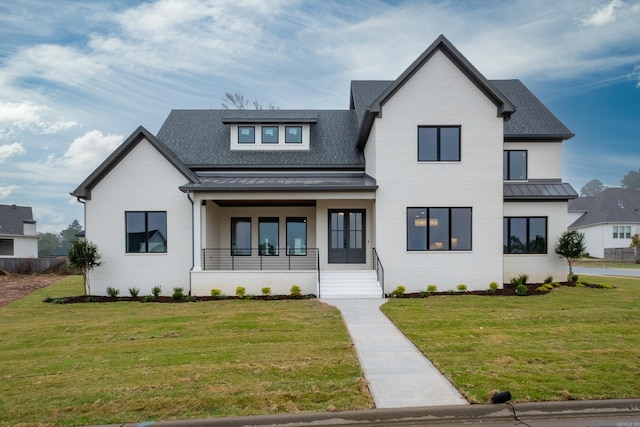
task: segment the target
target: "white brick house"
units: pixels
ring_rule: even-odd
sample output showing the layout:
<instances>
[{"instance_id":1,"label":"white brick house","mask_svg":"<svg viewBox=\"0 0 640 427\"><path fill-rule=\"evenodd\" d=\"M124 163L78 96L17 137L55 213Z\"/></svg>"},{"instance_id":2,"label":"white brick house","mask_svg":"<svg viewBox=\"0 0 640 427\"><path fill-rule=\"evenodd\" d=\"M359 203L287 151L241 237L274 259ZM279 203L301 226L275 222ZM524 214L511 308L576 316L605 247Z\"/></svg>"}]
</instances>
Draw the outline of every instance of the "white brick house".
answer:
<instances>
[{"instance_id":1,"label":"white brick house","mask_svg":"<svg viewBox=\"0 0 640 427\"><path fill-rule=\"evenodd\" d=\"M233 296L236 286L244 286L249 294L259 294L262 287L271 287L273 293L288 293L293 283L303 287L303 292L331 296L358 272L374 280L377 297L401 284L410 292L424 291L429 283L441 290L455 289L462 282L470 289L487 289L490 281L502 282L523 272L538 281L550 274L564 278L567 265L553 253L553 242L567 226L567 201L578 196L571 186L561 181L561 142L574 136L519 80L487 81L444 36L440 37L394 81L352 81L348 110L172 110L156 137L140 127L72 193L85 204L86 238L97 244L106 262L92 273L93 288L103 293L108 285L124 290L135 285L145 293L158 284L166 291L178 285L195 295L207 295L213 287Z\"/></svg>"}]
</instances>

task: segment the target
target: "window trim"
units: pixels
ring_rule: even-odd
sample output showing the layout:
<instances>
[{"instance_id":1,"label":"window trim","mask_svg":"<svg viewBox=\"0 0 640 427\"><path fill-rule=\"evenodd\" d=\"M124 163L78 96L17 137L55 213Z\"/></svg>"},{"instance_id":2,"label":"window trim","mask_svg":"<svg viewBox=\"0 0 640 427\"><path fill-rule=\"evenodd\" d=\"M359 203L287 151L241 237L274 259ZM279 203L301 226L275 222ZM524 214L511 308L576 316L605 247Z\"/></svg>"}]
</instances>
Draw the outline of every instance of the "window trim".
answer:
<instances>
[{"instance_id":1,"label":"window trim","mask_svg":"<svg viewBox=\"0 0 640 427\"><path fill-rule=\"evenodd\" d=\"M422 207L412 206L406 208L406 251L411 252L469 252L473 250L473 208L468 206L442 207L438 206ZM429 213L430 209L448 209L448 247L441 249L431 249L429 244L430 240L429 229L430 214ZM469 248L458 248L454 247L452 233L453 230L452 211L456 209L468 210L470 219L469 228ZM425 210L425 249L411 249L409 246L410 227L409 216L409 209L416 209Z\"/></svg>"},{"instance_id":2,"label":"window trim","mask_svg":"<svg viewBox=\"0 0 640 427\"><path fill-rule=\"evenodd\" d=\"M168 253L168 218L167 211L146 211L135 210L131 211L125 211L125 254L164 254ZM145 251L130 251L128 237L129 233L128 228L128 214L144 214ZM149 213L157 213L164 214L165 235L164 236L165 240L164 251L149 251Z\"/></svg>"},{"instance_id":3,"label":"window trim","mask_svg":"<svg viewBox=\"0 0 640 427\"><path fill-rule=\"evenodd\" d=\"M503 255L549 255L549 221L548 216L505 216L503 218ZM511 229L511 219L526 219L526 232L527 236L526 247L526 252L520 253L511 253L510 251L511 243L510 245ZM530 235L531 231L530 222L531 219L545 219L545 248L544 252L530 252ZM508 236L506 252L504 246L504 236L505 232ZM505 225L504 221L506 221L506 229L504 226Z\"/></svg>"},{"instance_id":4,"label":"window trim","mask_svg":"<svg viewBox=\"0 0 640 427\"><path fill-rule=\"evenodd\" d=\"M462 154L462 146L461 148L462 134L461 125L418 125L417 135L417 161L429 163L438 162L461 162ZM441 135L441 129L458 129L458 133L457 150L458 158L454 160L446 159L448 160L442 160ZM422 160L420 157L420 129L436 129L436 159L428 159Z\"/></svg>"},{"instance_id":5,"label":"window trim","mask_svg":"<svg viewBox=\"0 0 640 427\"><path fill-rule=\"evenodd\" d=\"M503 181L528 181L528 150L516 149L513 150L504 150L503 161L505 166L503 166L506 170L507 176L504 176L504 168L503 171ZM525 178L513 178L510 176L511 170L510 166L511 160L510 154L517 152L525 152L525 172L524 170Z\"/></svg>"}]
</instances>

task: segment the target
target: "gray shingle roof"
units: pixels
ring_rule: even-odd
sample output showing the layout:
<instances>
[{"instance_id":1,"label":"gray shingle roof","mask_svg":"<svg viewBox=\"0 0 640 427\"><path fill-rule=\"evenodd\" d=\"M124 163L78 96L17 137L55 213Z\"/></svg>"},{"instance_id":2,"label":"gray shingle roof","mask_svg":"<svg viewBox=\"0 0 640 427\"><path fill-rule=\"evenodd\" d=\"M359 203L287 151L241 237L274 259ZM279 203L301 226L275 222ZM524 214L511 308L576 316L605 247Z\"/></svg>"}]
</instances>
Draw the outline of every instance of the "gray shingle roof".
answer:
<instances>
[{"instance_id":1,"label":"gray shingle roof","mask_svg":"<svg viewBox=\"0 0 640 427\"><path fill-rule=\"evenodd\" d=\"M577 194L570 184L558 182L534 182L518 183L504 182L503 187L504 200L536 200L547 199L568 200L577 197Z\"/></svg>"},{"instance_id":2,"label":"gray shingle roof","mask_svg":"<svg viewBox=\"0 0 640 427\"><path fill-rule=\"evenodd\" d=\"M520 138L529 139L569 139L575 135L571 132L520 80L515 79L513 80L492 80L491 83L511 101L516 106L516 112L512 114L509 120L505 120L504 127L504 131L505 139L516 139Z\"/></svg>"},{"instance_id":3,"label":"gray shingle roof","mask_svg":"<svg viewBox=\"0 0 640 427\"><path fill-rule=\"evenodd\" d=\"M0 205L0 235L24 235L24 223L28 222L34 223L33 219L32 208L28 207L12 205Z\"/></svg>"},{"instance_id":4,"label":"gray shingle roof","mask_svg":"<svg viewBox=\"0 0 640 427\"><path fill-rule=\"evenodd\" d=\"M592 225L606 223L640 223L640 192L631 191L619 188L608 188L592 198L581 198L573 200L569 202L569 210L578 210L584 202L580 199L592 199L587 212L572 224L568 228L577 228Z\"/></svg>"},{"instance_id":5,"label":"gray shingle roof","mask_svg":"<svg viewBox=\"0 0 640 427\"><path fill-rule=\"evenodd\" d=\"M275 191L279 190L294 191L330 191L334 190L345 191L373 191L377 189L376 181L370 176L363 174L352 174L324 175L318 174L294 175L265 175L247 174L217 175L213 174L200 175L199 183L187 184L180 188L184 190L217 191Z\"/></svg>"},{"instance_id":6,"label":"gray shingle roof","mask_svg":"<svg viewBox=\"0 0 640 427\"><path fill-rule=\"evenodd\" d=\"M314 110L310 112L302 110L172 110L158 133L157 138L173 151L180 160L189 167L198 168L212 167L217 168L250 166L256 168L273 166L288 167L364 167L364 156L354 148L358 130L354 110ZM311 139L310 149L306 151L230 151L230 127L229 123L233 116L247 118L254 116L257 123L261 117L282 117L282 123L286 123L289 117L298 117L311 114L317 117L317 122L310 125Z\"/></svg>"}]
</instances>

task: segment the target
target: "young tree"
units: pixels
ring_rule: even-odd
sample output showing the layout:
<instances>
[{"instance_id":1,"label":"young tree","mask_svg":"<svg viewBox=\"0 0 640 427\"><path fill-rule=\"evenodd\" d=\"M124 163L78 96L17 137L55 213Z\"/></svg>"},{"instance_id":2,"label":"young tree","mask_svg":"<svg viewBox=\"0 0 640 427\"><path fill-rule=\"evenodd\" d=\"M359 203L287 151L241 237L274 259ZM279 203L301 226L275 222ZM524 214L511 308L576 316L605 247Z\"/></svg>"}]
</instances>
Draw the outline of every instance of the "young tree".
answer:
<instances>
[{"instance_id":1,"label":"young tree","mask_svg":"<svg viewBox=\"0 0 640 427\"><path fill-rule=\"evenodd\" d=\"M584 241L585 237L584 234L575 230L568 230L560 235L554 249L555 253L562 257L567 259L569 269L569 273L567 277L569 281L573 275L572 266L574 261L588 255Z\"/></svg>"},{"instance_id":2,"label":"young tree","mask_svg":"<svg viewBox=\"0 0 640 427\"><path fill-rule=\"evenodd\" d=\"M91 242L84 240L77 240L72 245L68 253L68 257L70 265L80 270L83 275L86 295L91 295L89 273L92 269L102 264L101 255L98 251L97 245Z\"/></svg>"},{"instance_id":3,"label":"young tree","mask_svg":"<svg viewBox=\"0 0 640 427\"><path fill-rule=\"evenodd\" d=\"M279 109L271 103L266 106L262 105L259 101L255 100L251 102L250 100L244 97L244 95L239 92L225 92L225 97L221 103L222 107L225 109L238 109L243 110L248 109L251 104L255 110L261 110L266 109L270 110L274 110Z\"/></svg>"},{"instance_id":4,"label":"young tree","mask_svg":"<svg viewBox=\"0 0 640 427\"><path fill-rule=\"evenodd\" d=\"M634 251L634 259L635 263L639 263L638 256L638 248L640 248L640 236L637 232L635 234L631 236L631 240L630 247L632 247Z\"/></svg>"},{"instance_id":5,"label":"young tree","mask_svg":"<svg viewBox=\"0 0 640 427\"><path fill-rule=\"evenodd\" d=\"M605 190L606 187L604 185L599 179L594 179L590 181L580 189L580 197L594 197L599 193Z\"/></svg>"}]
</instances>

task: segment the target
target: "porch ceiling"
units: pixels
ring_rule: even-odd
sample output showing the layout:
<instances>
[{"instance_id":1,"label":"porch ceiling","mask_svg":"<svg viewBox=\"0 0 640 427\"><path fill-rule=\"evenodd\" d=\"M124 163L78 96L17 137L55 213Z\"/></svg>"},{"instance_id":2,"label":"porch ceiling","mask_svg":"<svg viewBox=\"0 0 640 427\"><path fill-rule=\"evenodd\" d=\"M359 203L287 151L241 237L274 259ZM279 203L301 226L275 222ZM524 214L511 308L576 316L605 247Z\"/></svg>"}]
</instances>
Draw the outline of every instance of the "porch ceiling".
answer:
<instances>
[{"instance_id":1,"label":"porch ceiling","mask_svg":"<svg viewBox=\"0 0 640 427\"><path fill-rule=\"evenodd\" d=\"M218 206L223 207L298 207L302 206L305 207L312 207L316 206L316 200L222 200L216 199L218 200L213 200Z\"/></svg>"}]
</instances>

